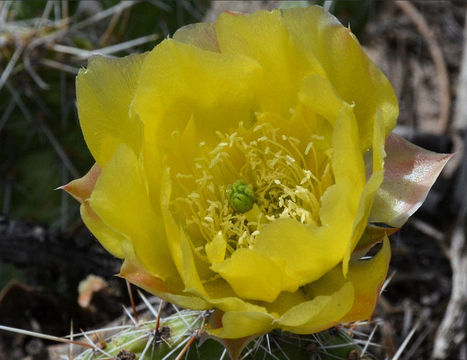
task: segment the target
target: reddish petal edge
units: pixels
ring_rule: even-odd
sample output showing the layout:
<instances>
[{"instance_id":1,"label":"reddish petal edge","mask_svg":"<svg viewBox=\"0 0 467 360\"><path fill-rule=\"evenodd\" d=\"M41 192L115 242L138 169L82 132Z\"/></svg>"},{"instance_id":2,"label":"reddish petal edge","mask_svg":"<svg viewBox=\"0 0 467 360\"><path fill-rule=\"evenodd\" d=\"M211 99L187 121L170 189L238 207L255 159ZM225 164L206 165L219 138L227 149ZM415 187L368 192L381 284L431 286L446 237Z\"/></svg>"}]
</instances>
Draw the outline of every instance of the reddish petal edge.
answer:
<instances>
[{"instance_id":1,"label":"reddish petal edge","mask_svg":"<svg viewBox=\"0 0 467 360\"><path fill-rule=\"evenodd\" d=\"M206 310L211 308L212 306L203 299L195 296L187 295L176 295L184 292L180 289L181 283L173 279L168 283L155 276L152 275L136 262L126 259L123 264L119 273L118 276L126 279L131 283L164 300L182 307L197 310Z\"/></svg>"},{"instance_id":2,"label":"reddish petal edge","mask_svg":"<svg viewBox=\"0 0 467 360\"><path fill-rule=\"evenodd\" d=\"M362 260L351 262L347 279L354 285L355 295L355 301L351 310L340 321L340 323L358 321L366 319L370 319L377 304L382 287L385 281L391 257L391 249L389 241L386 235L383 241L383 245L379 252L370 260L360 261Z\"/></svg>"},{"instance_id":3,"label":"reddish petal edge","mask_svg":"<svg viewBox=\"0 0 467 360\"><path fill-rule=\"evenodd\" d=\"M120 273L118 276L124 278L130 282L150 292L155 290L160 291L166 292L170 292L162 280L150 274L140 266L131 261L125 260L121 268Z\"/></svg>"},{"instance_id":4,"label":"reddish petal edge","mask_svg":"<svg viewBox=\"0 0 467 360\"><path fill-rule=\"evenodd\" d=\"M426 150L411 143L398 135L391 133L386 139L385 150L387 154L385 161L385 171L383 183L376 194L370 217L370 222L379 222L387 224L394 227L401 227L414 212L421 206L429 191L447 162L454 154L440 154Z\"/></svg>"},{"instance_id":5,"label":"reddish petal edge","mask_svg":"<svg viewBox=\"0 0 467 360\"><path fill-rule=\"evenodd\" d=\"M372 248L376 244L383 241L384 238L393 234L400 230L400 228L396 228L382 227L371 224L368 224L361 238L357 244L352 255L352 259L358 259L365 255L371 247Z\"/></svg>"},{"instance_id":6,"label":"reddish petal edge","mask_svg":"<svg viewBox=\"0 0 467 360\"><path fill-rule=\"evenodd\" d=\"M59 187L56 189L64 190L72 196L78 201L82 204L89 198L101 173L101 168L96 162L87 173L83 177L74 180L65 185Z\"/></svg>"}]
</instances>

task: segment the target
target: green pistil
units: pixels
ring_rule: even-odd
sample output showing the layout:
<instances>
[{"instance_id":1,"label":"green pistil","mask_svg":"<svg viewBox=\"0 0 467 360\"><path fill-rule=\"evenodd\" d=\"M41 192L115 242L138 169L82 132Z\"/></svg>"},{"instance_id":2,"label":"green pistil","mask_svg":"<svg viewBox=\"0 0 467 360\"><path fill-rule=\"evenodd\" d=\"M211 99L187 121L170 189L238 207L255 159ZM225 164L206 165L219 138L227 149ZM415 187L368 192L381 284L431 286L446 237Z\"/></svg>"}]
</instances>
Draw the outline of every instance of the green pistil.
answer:
<instances>
[{"instance_id":1,"label":"green pistil","mask_svg":"<svg viewBox=\"0 0 467 360\"><path fill-rule=\"evenodd\" d=\"M234 184L228 185L227 189L227 193L230 205L235 211L240 213L244 213L248 211L252 208L255 201L254 194L252 188L242 180L237 180Z\"/></svg>"}]
</instances>

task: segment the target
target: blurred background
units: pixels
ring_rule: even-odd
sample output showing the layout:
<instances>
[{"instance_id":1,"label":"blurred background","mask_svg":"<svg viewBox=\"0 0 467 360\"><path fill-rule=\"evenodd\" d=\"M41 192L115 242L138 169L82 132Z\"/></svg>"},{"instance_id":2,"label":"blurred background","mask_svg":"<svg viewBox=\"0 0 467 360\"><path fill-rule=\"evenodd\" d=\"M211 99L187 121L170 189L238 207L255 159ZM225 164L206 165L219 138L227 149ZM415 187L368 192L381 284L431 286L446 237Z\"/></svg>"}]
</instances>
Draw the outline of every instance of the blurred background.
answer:
<instances>
[{"instance_id":1,"label":"blurred background","mask_svg":"<svg viewBox=\"0 0 467 360\"><path fill-rule=\"evenodd\" d=\"M122 304L129 304L125 282L113 276L119 271L120 261L107 254L80 221L78 203L65 193L54 189L86 173L93 161L81 135L75 104L75 77L80 68L85 67L88 58L97 53L116 57L149 50L184 24L202 21L214 21L219 13L226 10L249 12L264 8L323 5L355 33L371 58L389 77L400 102L399 134L424 147L435 151L456 153L422 207L403 229L392 237L393 256L389 281L368 331L372 333L371 353L378 359L467 359L466 329L467 255L465 216L467 173L465 149L467 122L467 45L466 4L464 0L412 1L337 0L333 1L216 1L194 0L100 1L37 0L33 1L0 1L0 324L58 335L69 334L71 318L76 329L93 327L107 323L122 314ZM0 359L54 359L49 343L27 337L1 332L0 337Z\"/></svg>"}]
</instances>

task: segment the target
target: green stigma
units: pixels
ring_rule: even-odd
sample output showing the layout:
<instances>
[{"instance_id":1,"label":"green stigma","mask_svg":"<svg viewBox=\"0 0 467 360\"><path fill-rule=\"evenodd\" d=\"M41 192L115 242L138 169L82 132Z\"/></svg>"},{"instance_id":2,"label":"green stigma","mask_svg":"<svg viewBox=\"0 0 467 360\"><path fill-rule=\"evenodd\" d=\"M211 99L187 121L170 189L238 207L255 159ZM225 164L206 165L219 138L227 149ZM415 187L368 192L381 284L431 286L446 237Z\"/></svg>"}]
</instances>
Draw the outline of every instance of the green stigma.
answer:
<instances>
[{"instance_id":1,"label":"green stigma","mask_svg":"<svg viewBox=\"0 0 467 360\"><path fill-rule=\"evenodd\" d=\"M234 184L228 185L227 189L227 193L230 205L235 211L240 213L244 213L248 211L252 208L255 201L253 191L251 187L242 180L237 180Z\"/></svg>"}]
</instances>

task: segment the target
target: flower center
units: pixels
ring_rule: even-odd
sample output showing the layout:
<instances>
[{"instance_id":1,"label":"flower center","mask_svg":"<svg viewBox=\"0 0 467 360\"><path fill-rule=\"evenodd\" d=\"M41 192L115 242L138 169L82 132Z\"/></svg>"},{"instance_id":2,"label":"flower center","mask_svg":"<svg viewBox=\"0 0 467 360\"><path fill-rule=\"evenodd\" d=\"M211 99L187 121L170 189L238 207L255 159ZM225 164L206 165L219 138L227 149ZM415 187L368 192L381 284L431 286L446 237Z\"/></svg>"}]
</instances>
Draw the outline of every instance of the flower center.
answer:
<instances>
[{"instance_id":1,"label":"flower center","mask_svg":"<svg viewBox=\"0 0 467 360\"><path fill-rule=\"evenodd\" d=\"M252 246L264 226L278 218L293 218L304 224L319 225L320 198L328 186L334 182L330 159L330 151L317 151L312 135L307 143L281 132L270 124L264 122L252 129L245 129L241 124L237 130L229 134L217 134L220 140L214 148L209 149L204 142L200 143L200 156L195 159L191 174L175 173L174 183L177 187L177 194L182 194L171 202L171 210L189 234L195 250L201 257L205 257L204 246L220 233L226 241L227 256L238 248Z\"/></svg>"},{"instance_id":2,"label":"flower center","mask_svg":"<svg viewBox=\"0 0 467 360\"><path fill-rule=\"evenodd\" d=\"M237 180L234 184L227 186L227 193L229 200L230 204L235 211L240 213L244 213L250 210L253 206L255 200L253 191L250 186L246 184L243 180Z\"/></svg>"}]
</instances>

